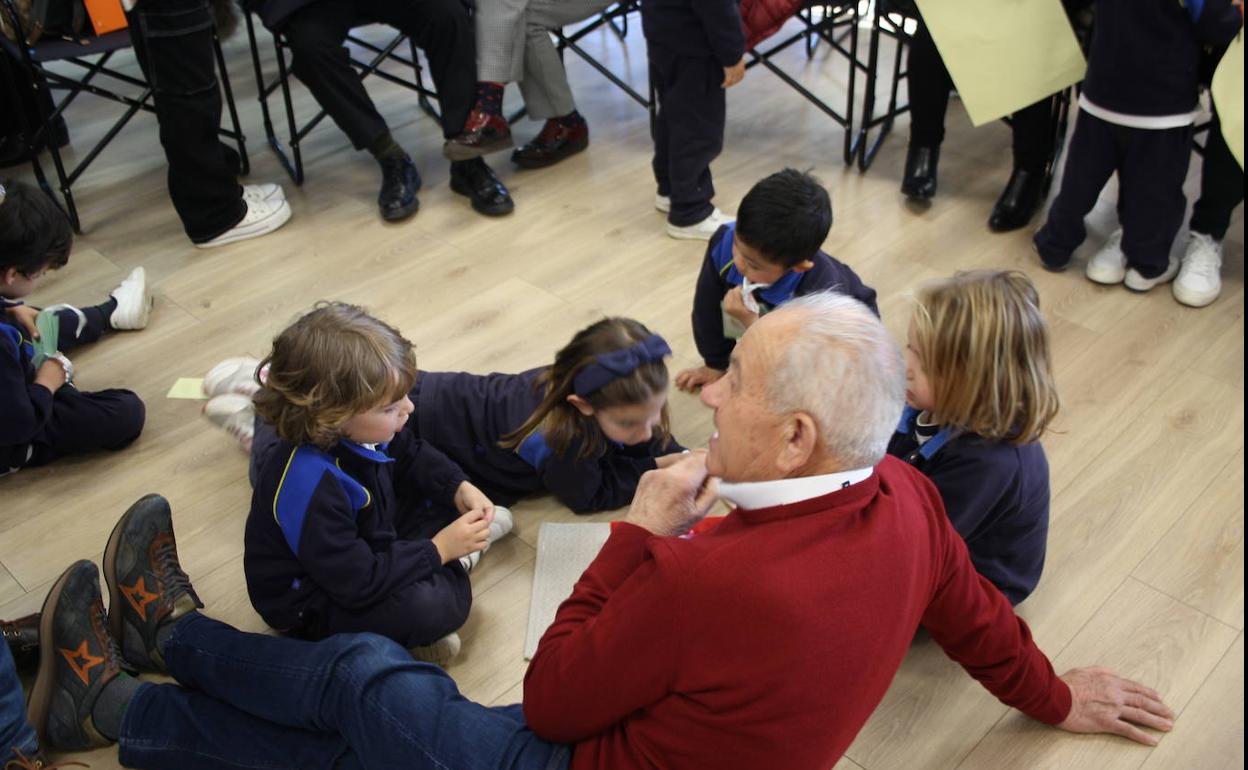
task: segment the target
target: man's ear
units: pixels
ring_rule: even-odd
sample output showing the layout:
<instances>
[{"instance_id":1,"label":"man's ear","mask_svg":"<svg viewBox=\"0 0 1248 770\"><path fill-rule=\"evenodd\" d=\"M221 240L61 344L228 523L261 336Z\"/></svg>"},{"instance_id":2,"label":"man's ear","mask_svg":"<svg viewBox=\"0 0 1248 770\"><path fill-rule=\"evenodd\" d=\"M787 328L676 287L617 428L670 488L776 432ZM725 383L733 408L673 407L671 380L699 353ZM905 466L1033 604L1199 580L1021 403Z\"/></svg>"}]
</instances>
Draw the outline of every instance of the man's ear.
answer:
<instances>
[{"instance_id":1,"label":"man's ear","mask_svg":"<svg viewBox=\"0 0 1248 770\"><path fill-rule=\"evenodd\" d=\"M566 401L571 404L583 415L588 417L594 415L594 409L585 399L575 394L571 394L566 397Z\"/></svg>"},{"instance_id":2,"label":"man's ear","mask_svg":"<svg viewBox=\"0 0 1248 770\"><path fill-rule=\"evenodd\" d=\"M811 416L804 412L797 412L786 417L781 429L784 431L783 443L776 461L777 467L781 472L784 479L808 465L815 453L818 443L818 434L815 422Z\"/></svg>"}]
</instances>

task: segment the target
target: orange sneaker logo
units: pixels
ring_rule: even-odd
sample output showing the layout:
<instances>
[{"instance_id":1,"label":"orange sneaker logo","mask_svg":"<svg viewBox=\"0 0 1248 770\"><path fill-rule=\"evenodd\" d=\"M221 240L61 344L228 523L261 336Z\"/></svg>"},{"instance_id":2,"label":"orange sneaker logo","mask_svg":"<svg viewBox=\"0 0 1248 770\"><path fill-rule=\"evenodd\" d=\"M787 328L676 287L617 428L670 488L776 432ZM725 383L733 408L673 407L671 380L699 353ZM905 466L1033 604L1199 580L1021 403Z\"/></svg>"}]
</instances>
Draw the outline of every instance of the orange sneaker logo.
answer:
<instances>
[{"instance_id":1,"label":"orange sneaker logo","mask_svg":"<svg viewBox=\"0 0 1248 770\"><path fill-rule=\"evenodd\" d=\"M121 585L121 592L143 621L147 621L146 610L147 606L157 599L158 595L147 590L144 577L140 577L133 586Z\"/></svg>"},{"instance_id":2,"label":"orange sneaker logo","mask_svg":"<svg viewBox=\"0 0 1248 770\"><path fill-rule=\"evenodd\" d=\"M90 685L88 671L104 662L104 658L92 655L88 651L88 642L84 639L76 650L58 649L59 653L64 657L71 669L85 685Z\"/></svg>"}]
</instances>

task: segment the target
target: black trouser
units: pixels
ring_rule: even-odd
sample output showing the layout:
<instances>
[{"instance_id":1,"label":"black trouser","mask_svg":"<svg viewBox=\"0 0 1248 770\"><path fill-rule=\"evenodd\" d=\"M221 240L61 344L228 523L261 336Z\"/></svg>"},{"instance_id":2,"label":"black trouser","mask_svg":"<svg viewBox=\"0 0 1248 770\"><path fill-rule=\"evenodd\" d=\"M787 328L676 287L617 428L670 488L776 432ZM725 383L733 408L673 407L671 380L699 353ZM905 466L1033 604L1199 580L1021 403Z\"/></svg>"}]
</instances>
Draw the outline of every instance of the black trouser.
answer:
<instances>
[{"instance_id":1,"label":"black trouser","mask_svg":"<svg viewBox=\"0 0 1248 770\"><path fill-rule=\"evenodd\" d=\"M1206 234L1220 241L1225 237L1234 209L1244 200L1244 172L1232 155L1224 139L1216 111L1209 130L1203 161L1200 196L1194 205L1189 227L1193 231Z\"/></svg>"},{"instance_id":2,"label":"black trouser","mask_svg":"<svg viewBox=\"0 0 1248 770\"><path fill-rule=\"evenodd\" d=\"M471 18L461 0L317 0L293 13L281 28L293 53L292 71L310 89L317 101L349 138L356 150L368 148L389 130L350 63L350 54L342 44L353 27L372 22L389 24L408 36L425 52L438 95L444 136L448 138L461 133L475 97L476 67L475 36Z\"/></svg>"},{"instance_id":3,"label":"black trouser","mask_svg":"<svg viewBox=\"0 0 1248 770\"><path fill-rule=\"evenodd\" d=\"M244 217L247 211L237 179L240 165L237 153L218 139L223 102L217 80L214 57L212 17L206 0L142 0L127 18L136 56L154 90L160 138L168 163L168 190L174 207L188 236L197 243L210 240L232 228Z\"/></svg>"},{"instance_id":4,"label":"black trouser","mask_svg":"<svg viewBox=\"0 0 1248 770\"><path fill-rule=\"evenodd\" d=\"M1116 170L1119 178L1118 215L1123 232L1122 247L1129 266L1148 279L1165 273L1173 240L1181 225L1186 203L1183 187L1191 155L1192 126L1168 129L1140 129L1114 125L1079 109L1075 130L1069 147L1061 189L1050 210L1047 222L1035 235L1036 247L1047 264L1064 264L1087 235L1083 217L1093 208L1103 187Z\"/></svg>"},{"instance_id":5,"label":"black trouser","mask_svg":"<svg viewBox=\"0 0 1248 770\"><path fill-rule=\"evenodd\" d=\"M724 70L714 58L685 56L650 44L648 54L659 104L653 134L655 149L653 167L659 194L670 196L672 205L667 221L674 226L688 226L704 220L715 209L711 202L714 194L710 164L722 151L726 114Z\"/></svg>"},{"instance_id":6,"label":"black trouser","mask_svg":"<svg viewBox=\"0 0 1248 770\"><path fill-rule=\"evenodd\" d=\"M943 142L945 117L953 81L926 26L920 23L911 42L908 62L909 98L911 117L911 143L918 146L935 147ZM1012 114L1014 167L1036 173L1042 173L1052 152L1054 139L1051 124L1054 97L1049 97Z\"/></svg>"}]
</instances>

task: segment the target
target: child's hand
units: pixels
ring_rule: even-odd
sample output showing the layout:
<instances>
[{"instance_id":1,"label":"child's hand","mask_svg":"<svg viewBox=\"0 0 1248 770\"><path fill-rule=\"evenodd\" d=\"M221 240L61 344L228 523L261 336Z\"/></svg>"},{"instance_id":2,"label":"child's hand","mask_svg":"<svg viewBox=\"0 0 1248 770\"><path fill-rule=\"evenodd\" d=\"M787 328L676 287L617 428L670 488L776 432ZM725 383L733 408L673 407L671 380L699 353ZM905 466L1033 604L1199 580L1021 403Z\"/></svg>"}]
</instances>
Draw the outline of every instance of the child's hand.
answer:
<instances>
[{"instance_id":1,"label":"child's hand","mask_svg":"<svg viewBox=\"0 0 1248 770\"><path fill-rule=\"evenodd\" d=\"M729 88L743 80L745 73L745 57L744 56L733 66L724 68L725 77L721 88Z\"/></svg>"},{"instance_id":2,"label":"child's hand","mask_svg":"<svg viewBox=\"0 0 1248 770\"><path fill-rule=\"evenodd\" d=\"M458 486L454 499L454 503L458 511L463 514L475 511L486 514L487 520L492 520L494 508L492 501L480 490L469 482L465 481Z\"/></svg>"},{"instance_id":3,"label":"child's hand","mask_svg":"<svg viewBox=\"0 0 1248 770\"><path fill-rule=\"evenodd\" d=\"M36 373L34 383L44 386L53 394L67 382L67 373L61 362L56 359L48 359L41 364Z\"/></svg>"},{"instance_id":4,"label":"child's hand","mask_svg":"<svg viewBox=\"0 0 1248 770\"><path fill-rule=\"evenodd\" d=\"M14 323L25 329L31 340L37 340L41 337L37 328L36 319L40 311L26 305L18 305L10 307L4 309L6 313Z\"/></svg>"},{"instance_id":5,"label":"child's hand","mask_svg":"<svg viewBox=\"0 0 1248 770\"><path fill-rule=\"evenodd\" d=\"M488 543L490 517L480 511L469 511L434 535L432 540L444 565L463 556L484 549Z\"/></svg>"},{"instance_id":6,"label":"child's hand","mask_svg":"<svg viewBox=\"0 0 1248 770\"><path fill-rule=\"evenodd\" d=\"M744 302L742 288L738 286L730 290L725 296L723 302L723 309L731 317L739 321L747 328L759 319L759 314L748 309Z\"/></svg>"},{"instance_id":7,"label":"child's hand","mask_svg":"<svg viewBox=\"0 0 1248 770\"><path fill-rule=\"evenodd\" d=\"M713 383L724 375L725 371L704 366L683 370L676 376L675 383L679 390L692 393L703 386Z\"/></svg>"}]
</instances>

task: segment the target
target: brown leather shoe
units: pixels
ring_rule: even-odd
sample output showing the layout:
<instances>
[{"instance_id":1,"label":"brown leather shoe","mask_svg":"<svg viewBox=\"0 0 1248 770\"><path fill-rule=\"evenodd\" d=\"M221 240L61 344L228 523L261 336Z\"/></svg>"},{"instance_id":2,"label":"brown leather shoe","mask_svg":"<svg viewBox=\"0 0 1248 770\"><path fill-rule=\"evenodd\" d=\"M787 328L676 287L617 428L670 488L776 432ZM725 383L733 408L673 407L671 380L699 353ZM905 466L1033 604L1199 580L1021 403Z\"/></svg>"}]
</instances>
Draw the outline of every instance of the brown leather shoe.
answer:
<instances>
[{"instance_id":1,"label":"brown leather shoe","mask_svg":"<svg viewBox=\"0 0 1248 770\"><path fill-rule=\"evenodd\" d=\"M512 155L511 160L522 168L531 169L541 168L553 165L572 155L582 151L588 146L589 140L588 124L583 118L571 125L566 125L558 119L548 119L539 134L531 141L516 150Z\"/></svg>"},{"instance_id":2,"label":"brown leather shoe","mask_svg":"<svg viewBox=\"0 0 1248 770\"><path fill-rule=\"evenodd\" d=\"M472 110L460 134L447 140L443 150L445 157L453 161L468 160L514 146L509 125L504 117L477 110Z\"/></svg>"},{"instance_id":3,"label":"brown leather shoe","mask_svg":"<svg viewBox=\"0 0 1248 770\"><path fill-rule=\"evenodd\" d=\"M39 633L40 615L36 613L13 621L0 621L0 631L11 653L18 671L24 673L32 673L38 668L39 654Z\"/></svg>"}]
</instances>

